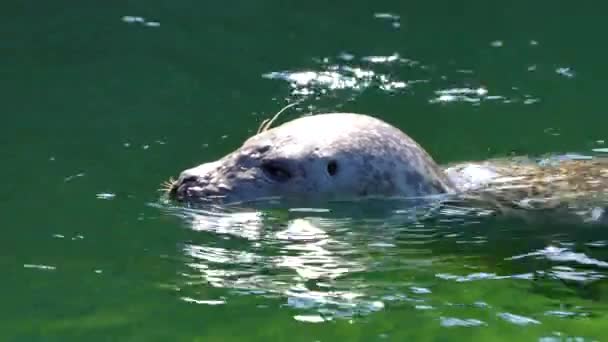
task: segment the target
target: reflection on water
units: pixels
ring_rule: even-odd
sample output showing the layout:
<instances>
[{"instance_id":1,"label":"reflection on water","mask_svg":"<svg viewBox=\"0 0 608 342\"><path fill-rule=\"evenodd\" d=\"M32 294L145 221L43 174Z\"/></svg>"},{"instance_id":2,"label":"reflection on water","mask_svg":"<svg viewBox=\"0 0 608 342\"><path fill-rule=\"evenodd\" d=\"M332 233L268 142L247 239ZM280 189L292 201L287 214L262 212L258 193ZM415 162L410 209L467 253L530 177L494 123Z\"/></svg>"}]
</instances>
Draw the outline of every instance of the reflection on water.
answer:
<instances>
[{"instance_id":1,"label":"reflection on water","mask_svg":"<svg viewBox=\"0 0 608 342\"><path fill-rule=\"evenodd\" d=\"M581 231L569 226L539 227L535 230L520 228L522 222L490 218L485 212L463 211L457 208L394 210L384 217L350 218L333 210L274 210L264 211L242 210L196 210L171 208L172 212L181 216L189 230L202 235L181 245L185 267L176 285L184 301L195 304L220 305L230 303L230 297L202 298L199 291L207 286L228 290L231 295L279 299L297 312L293 318L301 322L318 323L335 319L360 317L392 307L405 307L435 315L442 327L482 326L501 321L516 325L541 324L547 318L583 317L591 314L593 309L578 304L606 276L607 256L600 249L607 239L597 240L597 230L590 239L588 230ZM506 306L500 296L507 295L526 296L542 303L532 311L524 304L510 303ZM561 298L558 307L549 298L556 290L576 293ZM500 284L503 294L486 291L494 283ZM535 292L539 286L553 289L547 292ZM460 317L458 307L469 308L461 313Z\"/></svg>"},{"instance_id":2,"label":"reflection on water","mask_svg":"<svg viewBox=\"0 0 608 342\"><path fill-rule=\"evenodd\" d=\"M505 84L489 87L483 84L483 75L478 75L477 71L467 67L427 65L415 59L403 57L397 52L388 55L360 56L347 52L343 52L334 57L314 58L315 68L275 71L262 74L263 78L288 82L293 97L319 100L326 97L341 96L347 100L353 100L368 89L375 89L389 94L415 93L426 96L430 104L441 103L461 102L477 105L485 101L500 102L505 104L520 103L527 105L538 103L541 99L516 85ZM522 75L533 72L547 74L553 70L539 69L538 65L526 65L521 68ZM576 75L570 67L557 67L554 73L567 78L572 78ZM502 42L497 41L490 44L494 47L502 47ZM531 49L538 44L532 44L528 45Z\"/></svg>"},{"instance_id":3,"label":"reflection on water","mask_svg":"<svg viewBox=\"0 0 608 342\"><path fill-rule=\"evenodd\" d=\"M262 76L266 78L288 81L292 89L292 95L301 96L324 94L330 91L339 90L351 90L360 92L369 87L374 86L387 91L392 91L404 88L408 85L405 82L392 79L389 75L376 72L372 70L359 67L353 67L346 65L326 65L322 71L306 71L290 72L291 71L271 72ZM371 63L376 63L391 62L393 56L370 56L365 59ZM343 60L352 57L349 55L342 55ZM323 65L328 61L324 60Z\"/></svg>"},{"instance_id":4,"label":"reflection on water","mask_svg":"<svg viewBox=\"0 0 608 342\"><path fill-rule=\"evenodd\" d=\"M219 239L205 245L184 243L183 253L190 258L187 264L190 270L186 275L189 284L208 284L215 287L231 289L238 292L256 295L287 297L287 305L301 309L314 309L326 319L336 316L349 316L355 312L369 312L383 308L383 302L366 297L365 292L340 279L366 270L365 255L359 255L352 239L348 237L349 220L330 220L322 217L300 218L281 220L256 212L217 214L212 216L192 211L188 215L188 227L196 231L215 233ZM243 250L219 246L222 234L249 242ZM332 237L328 230L345 234L345 239ZM301 316L302 321L315 320L307 316ZM184 297L189 301L193 301L192 297ZM190 289L196 291L196 285ZM193 283L193 279L200 280Z\"/></svg>"}]
</instances>

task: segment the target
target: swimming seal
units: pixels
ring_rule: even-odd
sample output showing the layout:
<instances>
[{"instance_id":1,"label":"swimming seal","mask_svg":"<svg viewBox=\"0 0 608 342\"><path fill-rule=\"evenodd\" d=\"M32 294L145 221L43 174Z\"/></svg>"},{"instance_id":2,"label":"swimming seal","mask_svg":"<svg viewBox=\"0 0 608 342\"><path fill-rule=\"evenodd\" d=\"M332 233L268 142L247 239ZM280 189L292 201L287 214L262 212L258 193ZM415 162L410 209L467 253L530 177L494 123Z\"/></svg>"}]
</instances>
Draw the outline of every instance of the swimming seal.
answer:
<instances>
[{"instance_id":1,"label":"swimming seal","mask_svg":"<svg viewBox=\"0 0 608 342\"><path fill-rule=\"evenodd\" d=\"M365 197L420 197L453 191L453 184L423 148L403 132L385 122L370 116L348 113L329 113L302 117L262 132L248 139L241 147L217 161L200 165L182 172L177 181L171 184L170 195L180 201L214 200L224 203L243 202L267 198L276 198L304 201L337 200Z\"/></svg>"},{"instance_id":2,"label":"swimming seal","mask_svg":"<svg viewBox=\"0 0 608 342\"><path fill-rule=\"evenodd\" d=\"M604 200L608 192L608 161L599 159L571 159L542 163L529 159L495 160L461 163L441 168L421 146L399 129L379 119L367 115L350 113L329 113L302 117L270 129L265 129L249 139L239 148L216 161L202 164L182 172L177 180L169 182L167 190L171 198L186 202L240 203L263 199L278 198L283 200L314 201L339 200L373 197L425 198L434 195L448 194L452 200L466 201L485 207L508 209L552 209L566 207L577 210L595 210L590 216L597 216L597 208L586 204L598 199Z\"/></svg>"}]
</instances>

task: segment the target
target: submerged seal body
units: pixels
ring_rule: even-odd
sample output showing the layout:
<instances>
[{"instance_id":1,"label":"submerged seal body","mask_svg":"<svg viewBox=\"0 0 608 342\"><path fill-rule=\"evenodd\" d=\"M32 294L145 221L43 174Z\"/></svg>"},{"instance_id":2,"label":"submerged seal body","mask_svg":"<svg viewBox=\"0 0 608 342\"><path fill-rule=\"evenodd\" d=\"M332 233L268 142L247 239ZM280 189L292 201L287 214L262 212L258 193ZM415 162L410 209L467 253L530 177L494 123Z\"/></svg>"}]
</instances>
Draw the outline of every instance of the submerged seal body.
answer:
<instances>
[{"instance_id":1,"label":"submerged seal body","mask_svg":"<svg viewBox=\"0 0 608 342\"><path fill-rule=\"evenodd\" d=\"M182 172L177 181L171 184L170 195L180 201L203 201L210 200L223 203L246 202L259 199L274 198L301 201L338 200L366 197L416 197L453 192L453 184L422 147L400 130L383 121L366 115L346 113L330 113L302 117L262 132L250 138L239 148L215 162L205 163Z\"/></svg>"},{"instance_id":2,"label":"submerged seal body","mask_svg":"<svg viewBox=\"0 0 608 342\"><path fill-rule=\"evenodd\" d=\"M442 194L450 194L448 201L472 204L476 206L507 211L514 209L570 209L578 215L588 216L594 219L604 215L603 207L608 197L608 161L599 159L568 159L551 163L529 160L493 160L458 164L445 167L438 166L425 150L402 131L383 121L366 115L346 113L330 113L303 117L261 132L250 138L239 148L216 161L202 164L182 172L177 181L170 182L168 191L171 198L186 202L240 203L263 199L276 199L313 202L374 197L427 198Z\"/></svg>"},{"instance_id":3,"label":"submerged seal body","mask_svg":"<svg viewBox=\"0 0 608 342\"><path fill-rule=\"evenodd\" d=\"M455 200L479 208L486 208L505 213L526 212L530 211L560 213L562 217L571 216L588 222L608 223L606 208L608 204L608 160L604 158L594 158L590 156L568 155L537 159L523 158L501 159L458 164L447 167L444 171L453 182L458 191Z\"/></svg>"}]
</instances>

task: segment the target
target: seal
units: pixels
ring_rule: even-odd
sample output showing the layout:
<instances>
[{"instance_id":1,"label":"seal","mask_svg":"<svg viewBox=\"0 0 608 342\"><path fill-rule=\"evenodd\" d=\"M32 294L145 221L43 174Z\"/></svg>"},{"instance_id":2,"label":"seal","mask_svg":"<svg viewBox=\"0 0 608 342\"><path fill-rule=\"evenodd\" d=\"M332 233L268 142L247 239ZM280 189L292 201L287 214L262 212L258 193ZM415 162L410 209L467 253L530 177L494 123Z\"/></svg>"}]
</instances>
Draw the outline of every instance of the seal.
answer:
<instances>
[{"instance_id":1,"label":"seal","mask_svg":"<svg viewBox=\"0 0 608 342\"><path fill-rule=\"evenodd\" d=\"M344 200L366 197L420 197L451 192L455 189L449 178L422 147L400 130L382 120L366 115L351 113L326 113L298 118L271 129L266 129L245 141L241 147L216 161L202 164L182 172L177 180L169 184L169 196L182 202L211 201L223 203L234 203L273 198L301 202L335 200Z\"/></svg>"},{"instance_id":2,"label":"seal","mask_svg":"<svg viewBox=\"0 0 608 342\"><path fill-rule=\"evenodd\" d=\"M591 156L575 155L567 155L536 159L523 157L463 163L447 166L444 171L454 183L459 193L454 199L469 206L490 209L498 212L515 214L521 217L522 211L530 218L529 211L559 213L562 218L575 218L577 222L581 217L585 222L608 223L605 207L608 203L608 160L604 158L595 158Z\"/></svg>"},{"instance_id":3,"label":"seal","mask_svg":"<svg viewBox=\"0 0 608 342\"><path fill-rule=\"evenodd\" d=\"M166 188L170 198L184 202L208 202L225 204L240 203L268 199L313 203L336 200L346 200L375 197L393 197L424 200L442 195L444 203L459 203L498 211L564 209L596 221L605 217L603 208L608 197L608 160L599 158L565 158L537 160L529 158L513 158L461 163L440 167L422 147L401 130L379 119L367 115L351 113L328 113L302 117L270 129L272 121L263 123L257 134L245 141L241 147L216 161L205 163L182 172L177 180L168 182Z\"/></svg>"}]
</instances>

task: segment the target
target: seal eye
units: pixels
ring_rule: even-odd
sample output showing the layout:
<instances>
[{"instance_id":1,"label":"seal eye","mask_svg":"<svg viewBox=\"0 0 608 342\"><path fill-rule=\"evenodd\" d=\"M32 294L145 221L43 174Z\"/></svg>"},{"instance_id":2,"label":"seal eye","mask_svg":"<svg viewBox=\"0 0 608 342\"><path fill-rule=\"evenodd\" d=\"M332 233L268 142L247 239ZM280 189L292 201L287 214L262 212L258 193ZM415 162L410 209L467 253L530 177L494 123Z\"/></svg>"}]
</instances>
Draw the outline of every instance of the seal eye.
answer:
<instances>
[{"instance_id":1,"label":"seal eye","mask_svg":"<svg viewBox=\"0 0 608 342\"><path fill-rule=\"evenodd\" d=\"M334 159L327 164L327 171L330 176L335 176L338 170L338 166L336 161Z\"/></svg>"},{"instance_id":2,"label":"seal eye","mask_svg":"<svg viewBox=\"0 0 608 342\"><path fill-rule=\"evenodd\" d=\"M278 182L285 182L291 178L291 173L283 166L278 163L274 162L269 162L262 164L261 168L266 175L271 179Z\"/></svg>"}]
</instances>

